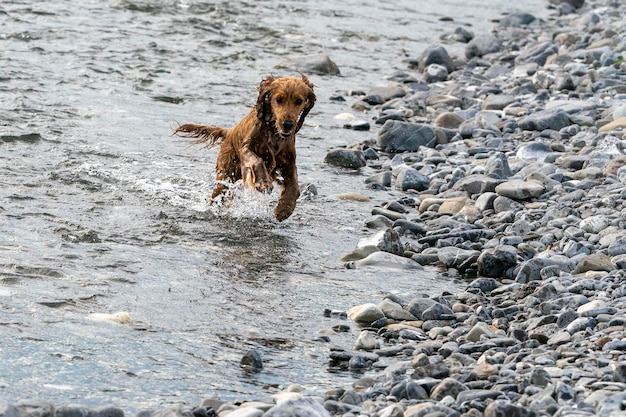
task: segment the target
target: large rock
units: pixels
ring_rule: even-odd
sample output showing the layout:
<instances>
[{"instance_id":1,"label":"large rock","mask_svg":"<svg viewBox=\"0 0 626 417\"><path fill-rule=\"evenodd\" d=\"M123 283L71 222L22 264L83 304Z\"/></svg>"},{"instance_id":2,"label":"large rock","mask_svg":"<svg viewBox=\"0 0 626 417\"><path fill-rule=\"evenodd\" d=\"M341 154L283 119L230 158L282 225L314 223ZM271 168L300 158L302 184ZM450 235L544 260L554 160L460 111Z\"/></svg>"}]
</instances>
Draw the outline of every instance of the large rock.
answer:
<instances>
[{"instance_id":1,"label":"large rock","mask_svg":"<svg viewBox=\"0 0 626 417\"><path fill-rule=\"evenodd\" d=\"M422 54L419 59L419 69L423 72L428 66L432 64L436 64L441 65L445 67L449 74L455 70L455 66L453 61L444 47L440 45L434 45L428 47Z\"/></svg>"},{"instance_id":2,"label":"large rock","mask_svg":"<svg viewBox=\"0 0 626 417\"><path fill-rule=\"evenodd\" d=\"M573 7L576 8L580 8L585 4L585 0L547 0L550 2L549 3L557 5L564 4L568 4Z\"/></svg>"},{"instance_id":3,"label":"large rock","mask_svg":"<svg viewBox=\"0 0 626 417\"><path fill-rule=\"evenodd\" d=\"M366 160L362 151L353 149L343 149L333 149L328 152L324 160L324 162L334 166L343 167L341 168L357 169L366 166Z\"/></svg>"},{"instance_id":4,"label":"large rock","mask_svg":"<svg viewBox=\"0 0 626 417\"><path fill-rule=\"evenodd\" d=\"M480 252L476 250L468 250L451 246L449 247L444 247L439 249L438 254L439 261L448 268L459 268L463 264L474 259L478 259Z\"/></svg>"},{"instance_id":5,"label":"large rock","mask_svg":"<svg viewBox=\"0 0 626 417\"><path fill-rule=\"evenodd\" d=\"M431 126L424 124L412 123L392 120L388 120L381 129L377 140L377 144L379 148L386 152L416 152L420 146L434 148L437 142L436 132Z\"/></svg>"},{"instance_id":6,"label":"large rock","mask_svg":"<svg viewBox=\"0 0 626 417\"><path fill-rule=\"evenodd\" d=\"M367 92L367 96L377 96L381 97L383 103L390 100L394 98L403 97L407 93L401 86L393 84L395 85L381 86L375 87L371 89Z\"/></svg>"},{"instance_id":7,"label":"large rock","mask_svg":"<svg viewBox=\"0 0 626 417\"><path fill-rule=\"evenodd\" d=\"M507 245L499 245L494 248L490 248L483 251L478 258L477 264L479 276L499 278L503 277L506 271L513 267L517 264L517 252L515 247Z\"/></svg>"},{"instance_id":8,"label":"large rock","mask_svg":"<svg viewBox=\"0 0 626 417\"><path fill-rule=\"evenodd\" d=\"M487 34L474 37L467 45L465 50L465 54L468 59L476 57L481 57L488 54L493 53L499 52L502 48L502 44L501 40L492 35Z\"/></svg>"},{"instance_id":9,"label":"large rock","mask_svg":"<svg viewBox=\"0 0 626 417\"><path fill-rule=\"evenodd\" d=\"M371 323L379 319L384 317L384 314L380 308L375 304L371 303L368 303L350 308L347 312L348 317L358 323Z\"/></svg>"},{"instance_id":10,"label":"large rock","mask_svg":"<svg viewBox=\"0 0 626 417\"><path fill-rule=\"evenodd\" d=\"M429 188L430 179L427 176L421 173L414 168L406 166L400 169L396 177L395 184L396 189L404 191L410 190L423 191Z\"/></svg>"},{"instance_id":11,"label":"large rock","mask_svg":"<svg viewBox=\"0 0 626 417\"><path fill-rule=\"evenodd\" d=\"M532 14L524 12L514 12L501 19L499 26L507 28L512 27L518 27L528 25L535 21L536 19Z\"/></svg>"},{"instance_id":12,"label":"large rock","mask_svg":"<svg viewBox=\"0 0 626 417\"><path fill-rule=\"evenodd\" d=\"M519 120L518 123L519 127L524 130L536 131L540 131L548 129L559 130L572 124L571 123L569 115L565 112L561 110L555 111L541 111L525 117Z\"/></svg>"},{"instance_id":13,"label":"large rock","mask_svg":"<svg viewBox=\"0 0 626 417\"><path fill-rule=\"evenodd\" d=\"M503 179L510 177L512 173L507 157L501 152L496 152L490 156L485 165L485 174L492 177Z\"/></svg>"},{"instance_id":14,"label":"large rock","mask_svg":"<svg viewBox=\"0 0 626 417\"><path fill-rule=\"evenodd\" d=\"M522 50L516 59L516 65L522 65L530 63L535 63L540 66L545 65L546 61L550 56L558 53L558 47L550 42L546 42L538 44L531 43L531 46L527 49Z\"/></svg>"},{"instance_id":15,"label":"large rock","mask_svg":"<svg viewBox=\"0 0 626 417\"><path fill-rule=\"evenodd\" d=\"M283 61L277 66L280 68L288 68L305 73L314 73L324 75L339 75L340 71L337 65L333 62L329 56L325 54L315 55L294 58L290 58Z\"/></svg>"},{"instance_id":16,"label":"large rock","mask_svg":"<svg viewBox=\"0 0 626 417\"><path fill-rule=\"evenodd\" d=\"M481 174L472 174L459 180L455 183L453 188L456 190L461 190L465 191L471 195L488 192L494 192L497 186L503 182L503 180L491 177Z\"/></svg>"},{"instance_id":17,"label":"large rock","mask_svg":"<svg viewBox=\"0 0 626 417\"><path fill-rule=\"evenodd\" d=\"M521 180L510 180L495 186L495 191L498 195L510 198L514 200L524 200L538 197L545 192L545 188L543 184L537 181L531 180L527 181Z\"/></svg>"}]
</instances>

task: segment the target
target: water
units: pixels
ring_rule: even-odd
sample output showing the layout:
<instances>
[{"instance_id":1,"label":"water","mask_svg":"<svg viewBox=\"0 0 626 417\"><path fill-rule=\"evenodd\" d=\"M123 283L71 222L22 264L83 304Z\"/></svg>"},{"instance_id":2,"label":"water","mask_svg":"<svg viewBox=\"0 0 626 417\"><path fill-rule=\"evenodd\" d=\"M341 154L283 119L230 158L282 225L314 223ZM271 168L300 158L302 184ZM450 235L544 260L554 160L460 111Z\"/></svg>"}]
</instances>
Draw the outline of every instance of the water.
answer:
<instances>
[{"instance_id":1,"label":"water","mask_svg":"<svg viewBox=\"0 0 626 417\"><path fill-rule=\"evenodd\" d=\"M343 310L364 302L378 302L385 291L412 294L461 287L431 270L419 273L344 269L338 257L372 234L362 226L374 205L398 196L397 192L366 191L362 180L373 172L342 173L322 163L327 149L375 138L375 133L346 131L332 116L349 110L349 105L329 101L331 94L348 89L365 89L384 83L384 78L456 26L474 22L476 33L488 29L489 20L515 8L541 13L542 0L524 0L512 5L497 1L462 0L378 2L374 1L318 2L268 0L252 2L136 1L33 2L20 0L0 2L0 369L0 398L13 403L36 401L92 406L114 404L129 411L198 401L213 394L225 399L258 398L299 382L310 395L353 382L355 376L327 368L328 345L313 340L317 332L338 323L338 319L322 318L323 308ZM203 152L170 135L178 121L233 126L254 104L256 87L264 75L287 73L274 67L286 58L327 52L343 72L341 77L311 76L319 100L298 137L299 182L315 184L319 198L300 202L292 218L278 225L270 216L276 197L241 196L228 213L215 213L205 205L211 189L216 150ZM262 373L250 375L239 370L239 359L249 348L259 349L266 365ZM93 320L91 314L129 312L130 325ZM356 191L373 199L368 203L339 200L332 195ZM333 343L349 348L358 330L333 336ZM451 51L462 51L462 45L449 45ZM439 21L449 15L455 22Z\"/></svg>"}]
</instances>

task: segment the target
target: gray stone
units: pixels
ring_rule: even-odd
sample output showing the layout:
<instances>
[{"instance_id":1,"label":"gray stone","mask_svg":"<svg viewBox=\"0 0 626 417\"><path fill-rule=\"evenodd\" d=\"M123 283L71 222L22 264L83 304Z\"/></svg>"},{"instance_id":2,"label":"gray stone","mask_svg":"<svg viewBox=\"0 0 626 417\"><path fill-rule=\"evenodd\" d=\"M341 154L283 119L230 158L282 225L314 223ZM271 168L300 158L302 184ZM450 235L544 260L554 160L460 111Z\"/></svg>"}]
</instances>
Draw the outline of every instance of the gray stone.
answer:
<instances>
[{"instance_id":1,"label":"gray stone","mask_svg":"<svg viewBox=\"0 0 626 417\"><path fill-rule=\"evenodd\" d=\"M502 47L502 41L494 36L489 34L485 34L483 35L479 35L473 38L466 46L465 51L466 58L470 59L476 57L481 57L488 54L495 53L499 52Z\"/></svg>"},{"instance_id":2,"label":"gray stone","mask_svg":"<svg viewBox=\"0 0 626 417\"><path fill-rule=\"evenodd\" d=\"M449 320L454 318L454 313L450 308L439 303L436 303L431 306L427 308L422 312L421 319L424 320Z\"/></svg>"},{"instance_id":3,"label":"gray stone","mask_svg":"<svg viewBox=\"0 0 626 417\"><path fill-rule=\"evenodd\" d=\"M314 399L309 397L302 397L286 400L280 402L265 413L262 417L330 417L329 413L324 406Z\"/></svg>"},{"instance_id":4,"label":"gray stone","mask_svg":"<svg viewBox=\"0 0 626 417\"><path fill-rule=\"evenodd\" d=\"M524 130L537 131L542 131L548 129L559 130L570 125L571 123L569 116L567 113L561 110L554 111L542 111L532 114L521 119L518 122L518 126Z\"/></svg>"},{"instance_id":5,"label":"gray stone","mask_svg":"<svg viewBox=\"0 0 626 417\"><path fill-rule=\"evenodd\" d=\"M484 413L484 417L533 417L537 414L529 408L524 407L520 406L514 404L509 401L503 400L497 400L490 403L485 409Z\"/></svg>"},{"instance_id":6,"label":"gray stone","mask_svg":"<svg viewBox=\"0 0 626 417\"><path fill-rule=\"evenodd\" d=\"M432 83L444 81L447 79L449 74L447 69L443 65L435 64L430 64L425 70L423 75L424 79L427 83Z\"/></svg>"},{"instance_id":7,"label":"gray stone","mask_svg":"<svg viewBox=\"0 0 626 417\"><path fill-rule=\"evenodd\" d=\"M504 108L517 101L517 99L515 96L506 94L489 94L483 103L482 108L484 110L503 110Z\"/></svg>"},{"instance_id":8,"label":"gray stone","mask_svg":"<svg viewBox=\"0 0 626 417\"><path fill-rule=\"evenodd\" d=\"M523 209L523 205L508 197L502 196L497 196L493 201L493 208L496 214L505 213L513 213L522 209Z\"/></svg>"},{"instance_id":9,"label":"gray stone","mask_svg":"<svg viewBox=\"0 0 626 417\"><path fill-rule=\"evenodd\" d=\"M240 362L240 367L246 370L253 371L258 371L263 369L263 362L260 353L256 350L250 350L243 356Z\"/></svg>"},{"instance_id":10,"label":"gray stone","mask_svg":"<svg viewBox=\"0 0 626 417\"><path fill-rule=\"evenodd\" d=\"M537 44L531 42L529 47L523 49L517 57L516 62L517 65L522 65L530 63L535 63L542 67L546 62L547 58L554 54L558 53L558 47L551 42L546 42Z\"/></svg>"},{"instance_id":11,"label":"gray stone","mask_svg":"<svg viewBox=\"0 0 626 417\"><path fill-rule=\"evenodd\" d=\"M367 303L362 305L356 306L348 310L348 317L356 322L361 323L371 323L381 318L385 317L381 309L375 304Z\"/></svg>"},{"instance_id":12,"label":"gray stone","mask_svg":"<svg viewBox=\"0 0 626 417\"><path fill-rule=\"evenodd\" d=\"M385 317L397 320L416 320L416 317L411 314L410 312L405 309L399 304L388 299L389 298L384 298L378 305L382 312L384 313Z\"/></svg>"},{"instance_id":13,"label":"gray stone","mask_svg":"<svg viewBox=\"0 0 626 417\"><path fill-rule=\"evenodd\" d=\"M454 190L461 190L465 191L471 195L488 192L494 192L497 185L503 182L503 180L494 178L481 174L471 174L457 181L454 185Z\"/></svg>"},{"instance_id":14,"label":"gray stone","mask_svg":"<svg viewBox=\"0 0 626 417\"><path fill-rule=\"evenodd\" d=\"M598 252L586 256L577 263L574 273L583 273L589 271L604 271L608 272L612 271L616 268L609 257L605 253Z\"/></svg>"},{"instance_id":15,"label":"gray stone","mask_svg":"<svg viewBox=\"0 0 626 417\"><path fill-rule=\"evenodd\" d=\"M450 57L447 51L444 46L438 45L434 45L428 47L422 54L419 59L419 65L420 71L424 71L429 65L433 64L437 64L445 67L448 73L455 71L455 66L453 61Z\"/></svg>"},{"instance_id":16,"label":"gray stone","mask_svg":"<svg viewBox=\"0 0 626 417\"><path fill-rule=\"evenodd\" d=\"M407 166L400 169L395 180L395 188L404 191L410 190L423 191L428 189L430 183L430 179L425 175L421 173L415 169Z\"/></svg>"},{"instance_id":17,"label":"gray stone","mask_svg":"<svg viewBox=\"0 0 626 417\"><path fill-rule=\"evenodd\" d=\"M607 251L609 256L614 256L626 254L626 236L618 239L609 244Z\"/></svg>"},{"instance_id":18,"label":"gray stone","mask_svg":"<svg viewBox=\"0 0 626 417\"><path fill-rule=\"evenodd\" d=\"M507 158L502 152L497 152L490 156L485 165L485 174L496 178L505 179L511 176L512 174Z\"/></svg>"},{"instance_id":19,"label":"gray stone","mask_svg":"<svg viewBox=\"0 0 626 417\"><path fill-rule=\"evenodd\" d=\"M547 0L549 1L549 3L557 5L563 4L567 4L575 8L580 8L585 4L585 0Z\"/></svg>"},{"instance_id":20,"label":"gray stone","mask_svg":"<svg viewBox=\"0 0 626 417\"><path fill-rule=\"evenodd\" d=\"M595 215L597 216L592 216L582 219L579 225L579 227L589 233L593 233L595 234L599 233L608 227L609 223L609 219L605 216L599 215Z\"/></svg>"},{"instance_id":21,"label":"gray stone","mask_svg":"<svg viewBox=\"0 0 626 417\"><path fill-rule=\"evenodd\" d=\"M367 93L368 96L380 96L383 103L388 101L394 98L402 97L406 95L404 88L399 85L390 85L388 86L380 86L370 89Z\"/></svg>"},{"instance_id":22,"label":"gray stone","mask_svg":"<svg viewBox=\"0 0 626 417\"><path fill-rule=\"evenodd\" d=\"M530 143L522 144L518 149L516 153L517 158L529 160L535 159L540 162L543 162L546 156L553 153L552 148L547 144L543 142L539 142L535 141Z\"/></svg>"},{"instance_id":23,"label":"gray stone","mask_svg":"<svg viewBox=\"0 0 626 417\"><path fill-rule=\"evenodd\" d=\"M458 268L464 263L471 259L478 259L480 252L476 250L468 250L460 248L454 247L443 247L438 250L438 257L441 263L448 268Z\"/></svg>"},{"instance_id":24,"label":"gray stone","mask_svg":"<svg viewBox=\"0 0 626 417\"><path fill-rule=\"evenodd\" d=\"M475 202L475 207L481 212L482 212L488 209L494 209L494 204L493 206L494 200L499 196L493 192L486 192L479 195Z\"/></svg>"},{"instance_id":25,"label":"gray stone","mask_svg":"<svg viewBox=\"0 0 626 417\"><path fill-rule=\"evenodd\" d=\"M423 312L437 303L436 301L428 298L415 298L408 304L407 309L412 315L421 320L423 316Z\"/></svg>"},{"instance_id":26,"label":"gray stone","mask_svg":"<svg viewBox=\"0 0 626 417\"><path fill-rule=\"evenodd\" d=\"M326 155L324 162L334 166L352 169L358 169L366 166L366 160L361 150L349 149L331 149Z\"/></svg>"},{"instance_id":27,"label":"gray stone","mask_svg":"<svg viewBox=\"0 0 626 417\"><path fill-rule=\"evenodd\" d=\"M432 148L436 145L436 131L430 126L425 124L413 123L391 120L387 120L379 132L377 140L377 144L379 148L386 152L413 152L418 150L420 146Z\"/></svg>"},{"instance_id":28,"label":"gray stone","mask_svg":"<svg viewBox=\"0 0 626 417\"><path fill-rule=\"evenodd\" d=\"M424 388L414 381L410 380L403 380L394 385L390 390L390 394L399 400L424 400L428 399L428 394Z\"/></svg>"},{"instance_id":29,"label":"gray stone","mask_svg":"<svg viewBox=\"0 0 626 417\"><path fill-rule=\"evenodd\" d=\"M513 267L517 264L517 251L514 246L499 245L494 248L487 249L482 252L478 258L477 263L478 271L479 275L487 277L501 278L507 270Z\"/></svg>"},{"instance_id":30,"label":"gray stone","mask_svg":"<svg viewBox=\"0 0 626 417\"><path fill-rule=\"evenodd\" d=\"M384 171L379 173L378 173L367 178L363 181L367 184L376 184L385 187L390 187L392 180L392 171Z\"/></svg>"},{"instance_id":31,"label":"gray stone","mask_svg":"<svg viewBox=\"0 0 626 417\"><path fill-rule=\"evenodd\" d=\"M398 255L404 253L404 247L397 232L392 229L387 229L378 232L371 236L360 240L357 244L358 248L373 246L377 248L378 250L391 253Z\"/></svg>"},{"instance_id":32,"label":"gray stone","mask_svg":"<svg viewBox=\"0 0 626 417\"><path fill-rule=\"evenodd\" d=\"M499 23L499 26L507 28L512 27L516 27L525 26L530 24L536 20L536 19L532 14L524 12L514 12L504 17Z\"/></svg>"},{"instance_id":33,"label":"gray stone","mask_svg":"<svg viewBox=\"0 0 626 417\"><path fill-rule=\"evenodd\" d=\"M468 390L468 387L453 378L446 378L436 385L431 392L430 399L436 401L440 401L446 396L450 395L451 397L456 399L459 393Z\"/></svg>"},{"instance_id":34,"label":"gray stone","mask_svg":"<svg viewBox=\"0 0 626 417\"><path fill-rule=\"evenodd\" d=\"M545 192L545 186L539 182L531 180L527 181L521 180L509 180L496 186L495 191L498 195L510 198L514 200L525 200L535 198L539 196Z\"/></svg>"},{"instance_id":35,"label":"gray stone","mask_svg":"<svg viewBox=\"0 0 626 417\"><path fill-rule=\"evenodd\" d=\"M340 71L338 67L327 54L322 54L320 55L314 55L295 58L290 58L283 61L279 64L279 67L284 68L290 68L303 73L310 73L334 75L339 75Z\"/></svg>"}]
</instances>

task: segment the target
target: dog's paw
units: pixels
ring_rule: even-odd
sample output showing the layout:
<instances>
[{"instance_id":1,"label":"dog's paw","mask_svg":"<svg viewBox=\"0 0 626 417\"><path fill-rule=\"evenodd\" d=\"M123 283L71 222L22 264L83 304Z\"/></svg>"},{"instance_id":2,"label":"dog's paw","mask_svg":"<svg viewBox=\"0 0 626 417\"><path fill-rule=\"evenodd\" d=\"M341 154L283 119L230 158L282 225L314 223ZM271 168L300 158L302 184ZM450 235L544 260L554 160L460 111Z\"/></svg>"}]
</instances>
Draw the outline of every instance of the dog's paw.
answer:
<instances>
[{"instance_id":1,"label":"dog's paw","mask_svg":"<svg viewBox=\"0 0 626 417\"><path fill-rule=\"evenodd\" d=\"M275 209L274 212L275 217L277 221L281 222L290 217L293 212L295 208L295 203L293 204L283 204L279 203Z\"/></svg>"},{"instance_id":2,"label":"dog's paw","mask_svg":"<svg viewBox=\"0 0 626 417\"><path fill-rule=\"evenodd\" d=\"M268 181L260 181L256 183L255 184L255 188L256 190L265 194L270 194L273 190L273 186L272 182Z\"/></svg>"}]
</instances>

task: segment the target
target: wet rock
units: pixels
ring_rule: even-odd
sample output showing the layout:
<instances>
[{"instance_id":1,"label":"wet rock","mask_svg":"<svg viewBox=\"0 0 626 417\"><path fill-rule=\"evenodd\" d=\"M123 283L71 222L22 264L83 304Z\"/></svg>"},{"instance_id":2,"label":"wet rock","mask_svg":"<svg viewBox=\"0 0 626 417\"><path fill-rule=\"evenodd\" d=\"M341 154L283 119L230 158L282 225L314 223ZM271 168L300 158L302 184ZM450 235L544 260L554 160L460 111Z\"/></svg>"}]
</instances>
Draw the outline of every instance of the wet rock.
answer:
<instances>
[{"instance_id":1,"label":"wet rock","mask_svg":"<svg viewBox=\"0 0 626 417\"><path fill-rule=\"evenodd\" d=\"M367 303L362 305L354 307L348 310L348 317L358 323L371 323L385 316L380 308L375 304L371 303Z\"/></svg>"},{"instance_id":2,"label":"wet rock","mask_svg":"<svg viewBox=\"0 0 626 417\"><path fill-rule=\"evenodd\" d=\"M434 129L428 125L389 120L383 126L378 135L377 144L379 148L386 152L396 152L417 151L420 146L430 147L434 147L436 143L436 135Z\"/></svg>"},{"instance_id":3,"label":"wet rock","mask_svg":"<svg viewBox=\"0 0 626 417\"><path fill-rule=\"evenodd\" d=\"M364 167L367 163L362 151L358 150L348 149L333 149L328 152L324 160L324 162L334 166L343 167L341 168L358 169Z\"/></svg>"},{"instance_id":4,"label":"wet rock","mask_svg":"<svg viewBox=\"0 0 626 417\"><path fill-rule=\"evenodd\" d=\"M279 67L284 68L290 68L303 73L313 73L325 75L339 75L340 71L338 67L327 54L322 54L320 55L314 55L295 58L290 58L285 60L280 63Z\"/></svg>"},{"instance_id":5,"label":"wet rock","mask_svg":"<svg viewBox=\"0 0 626 417\"><path fill-rule=\"evenodd\" d=\"M379 251L380 252L375 252L360 260L350 262L345 266L349 269L368 267L389 268L393 269L416 270L420 270L424 268L418 263L409 258L408 258L390 253Z\"/></svg>"},{"instance_id":6,"label":"wet rock","mask_svg":"<svg viewBox=\"0 0 626 417\"><path fill-rule=\"evenodd\" d=\"M379 251L387 252L398 255L402 254L404 251L404 247L397 232L392 229L387 229L378 232L368 238L361 239L357 244L357 248L374 247Z\"/></svg>"},{"instance_id":7,"label":"wet rock","mask_svg":"<svg viewBox=\"0 0 626 417\"><path fill-rule=\"evenodd\" d=\"M243 356L240 362L240 367L245 370L252 371L259 371L263 369L263 362L260 353L256 350L250 350Z\"/></svg>"}]
</instances>

